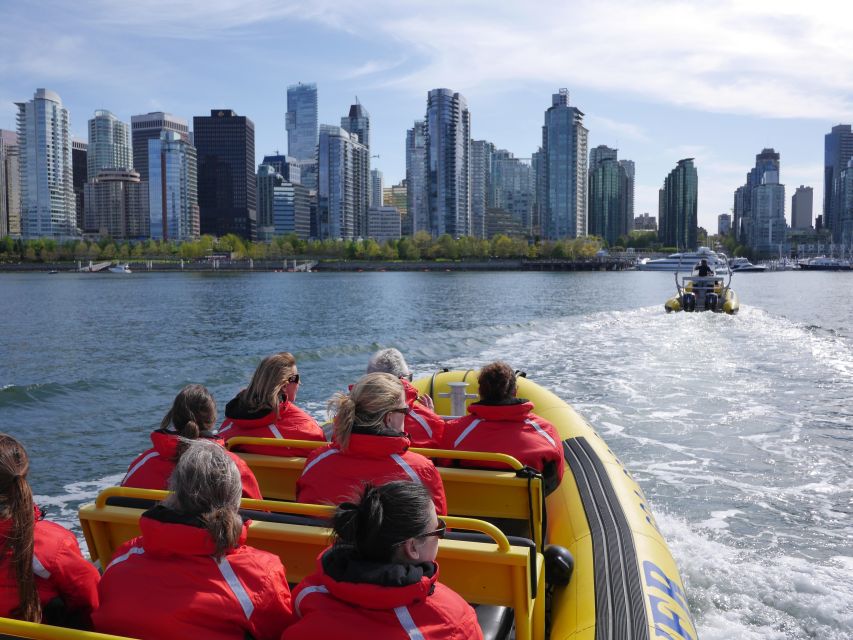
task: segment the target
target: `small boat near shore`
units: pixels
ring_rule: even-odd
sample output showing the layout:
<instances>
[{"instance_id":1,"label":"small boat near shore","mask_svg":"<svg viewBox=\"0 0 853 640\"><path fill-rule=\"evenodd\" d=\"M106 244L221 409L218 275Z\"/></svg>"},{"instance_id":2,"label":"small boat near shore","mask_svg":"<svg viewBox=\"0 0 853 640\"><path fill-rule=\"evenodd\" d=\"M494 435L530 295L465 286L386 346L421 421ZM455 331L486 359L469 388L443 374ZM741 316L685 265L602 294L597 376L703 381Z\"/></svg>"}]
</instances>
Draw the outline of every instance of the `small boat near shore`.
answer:
<instances>
[{"instance_id":1,"label":"small boat near shore","mask_svg":"<svg viewBox=\"0 0 853 640\"><path fill-rule=\"evenodd\" d=\"M799 261L799 269L813 271L848 271L853 270L853 264L848 260L831 257L822 256Z\"/></svg>"},{"instance_id":2,"label":"small boat near shore","mask_svg":"<svg viewBox=\"0 0 853 640\"><path fill-rule=\"evenodd\" d=\"M125 263L127 264L121 265L117 265L113 266L108 269L110 273L128 274L132 273L131 269L129 268L129 264Z\"/></svg>"},{"instance_id":3,"label":"small boat near shore","mask_svg":"<svg viewBox=\"0 0 853 640\"><path fill-rule=\"evenodd\" d=\"M664 306L667 313L680 311L693 312L709 311L734 315L739 311L739 301L735 292L730 287L733 271L728 271L728 281L724 285L722 275L715 273L703 276L697 275L690 275L680 276L676 271L675 278L677 291L676 295L667 300ZM721 254L724 261L726 256Z\"/></svg>"},{"instance_id":4,"label":"small boat near shore","mask_svg":"<svg viewBox=\"0 0 853 640\"><path fill-rule=\"evenodd\" d=\"M754 264L744 257L738 257L730 260L729 265L732 273L765 272L768 271L768 267L763 264Z\"/></svg>"},{"instance_id":5,"label":"small boat near shore","mask_svg":"<svg viewBox=\"0 0 853 640\"><path fill-rule=\"evenodd\" d=\"M691 270L704 258L717 274L725 274L729 272L729 267L725 256L714 251L704 246L692 252L673 253L664 258L650 259L641 260L637 265L637 270L644 271L663 271L674 272Z\"/></svg>"}]
</instances>

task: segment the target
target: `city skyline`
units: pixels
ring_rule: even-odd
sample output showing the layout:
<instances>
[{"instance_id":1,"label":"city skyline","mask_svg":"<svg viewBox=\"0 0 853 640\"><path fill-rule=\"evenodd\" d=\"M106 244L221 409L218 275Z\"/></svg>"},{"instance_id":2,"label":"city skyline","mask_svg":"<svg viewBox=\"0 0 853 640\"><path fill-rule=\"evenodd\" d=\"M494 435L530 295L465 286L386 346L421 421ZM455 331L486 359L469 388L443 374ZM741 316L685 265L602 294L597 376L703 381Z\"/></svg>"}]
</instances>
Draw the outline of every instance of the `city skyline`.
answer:
<instances>
[{"instance_id":1,"label":"city skyline","mask_svg":"<svg viewBox=\"0 0 853 640\"><path fill-rule=\"evenodd\" d=\"M11 25L0 45L0 128L14 130L14 105L42 86L58 92L71 115L71 135L85 140L87 123L97 109L108 109L128 123L131 115L162 110L186 120L219 108L231 108L256 122L256 165L264 155L287 151L284 117L288 84L317 82L320 124L338 124L356 97L371 114L373 166L383 171L389 186L405 176L405 134L415 120L423 119L427 91L444 86L467 97L473 139L487 139L523 158L537 149L545 109L557 88L567 86L588 127L590 148L605 143L636 162L635 213L657 215L657 192L669 170L681 158L694 157L700 177L699 224L710 230L716 227L716 216L731 211L733 190L742 183L757 150L771 146L783 154L783 184L813 186L815 203L823 202L823 136L834 125L852 120L850 54L825 44L842 41L850 29L836 11L824 13L787 3L764 12L745 3L725 2L713 7L621 2L542 3L535 12L521 7L462 6L438 1L427 21L414 8L384 3L309 5L289 3L247 8L235 2L165 4L154 1L119 7L94 0L79 3L51 2L44 12L20 2L5 9ZM284 74L271 76L262 61L287 56ZM544 44L555 39L575 43L558 49Z\"/></svg>"}]
</instances>

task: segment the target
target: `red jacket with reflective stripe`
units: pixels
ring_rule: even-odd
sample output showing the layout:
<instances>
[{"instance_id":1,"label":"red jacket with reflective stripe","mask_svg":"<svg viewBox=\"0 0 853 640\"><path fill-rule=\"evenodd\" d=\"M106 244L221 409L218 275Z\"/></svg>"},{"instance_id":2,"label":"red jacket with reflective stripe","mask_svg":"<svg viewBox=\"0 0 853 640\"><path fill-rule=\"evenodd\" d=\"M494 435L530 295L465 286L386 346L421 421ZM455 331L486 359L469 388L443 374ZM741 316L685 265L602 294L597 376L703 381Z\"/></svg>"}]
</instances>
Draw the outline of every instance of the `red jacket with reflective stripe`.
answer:
<instances>
[{"instance_id":1,"label":"red jacket with reflective stripe","mask_svg":"<svg viewBox=\"0 0 853 640\"><path fill-rule=\"evenodd\" d=\"M93 617L96 631L149 640L183 640L187 638L210 640L232 640L250 635L257 640L276 640L292 619L291 599L284 568L277 556L245 545L246 527L236 548L229 550L218 563L212 555L215 547L207 531L200 527L179 523L192 522L163 507L154 507L140 518L141 535L118 548L99 583L100 605Z\"/></svg>"},{"instance_id":2,"label":"red jacket with reflective stripe","mask_svg":"<svg viewBox=\"0 0 853 640\"><path fill-rule=\"evenodd\" d=\"M423 575L418 582L404 586L386 586L364 582L349 582L337 581L327 574L323 567L321 554L316 572L302 581L294 590L294 612L299 620L284 632L281 640L313 640L331 638L346 638L356 640L407 640L419 636L426 640L457 640L482 639L482 633L474 610L462 597L438 581L438 566L432 576Z\"/></svg>"},{"instance_id":3,"label":"red jacket with reflective stripe","mask_svg":"<svg viewBox=\"0 0 853 640\"><path fill-rule=\"evenodd\" d=\"M176 465L175 458L177 452L178 438L176 434L159 430L151 433L152 448L139 455L130 465L126 474L122 481L121 486L149 489L164 490L168 489L168 480ZM233 453L227 452L234 461L240 473L243 490L242 494L244 498L263 499L257 480L245 461ZM214 439L216 443L223 444L222 440Z\"/></svg>"},{"instance_id":4,"label":"red jacket with reflective stripe","mask_svg":"<svg viewBox=\"0 0 853 640\"><path fill-rule=\"evenodd\" d=\"M296 484L296 501L317 504L337 504L352 499L364 483L369 482L380 485L397 480L408 480L419 481L431 492L436 510L440 514L447 514L446 498L440 475L432 462L420 454L408 451L409 440L405 437L358 434L352 434L346 451L341 450L335 442L313 451L307 459L301 475Z\"/></svg>"},{"instance_id":5,"label":"red jacket with reflective stripe","mask_svg":"<svg viewBox=\"0 0 853 640\"><path fill-rule=\"evenodd\" d=\"M448 422L445 431L443 448L470 451L478 451L508 454L516 458L523 464L542 472L549 461L554 464L558 482L563 477L564 463L561 441L555 427L549 422L533 413L533 404L527 400L512 404L500 405L488 405L476 403L469 406L469 415ZM484 468L506 469L505 465L484 462L470 463L461 462L461 466Z\"/></svg>"},{"instance_id":6,"label":"red jacket with reflective stripe","mask_svg":"<svg viewBox=\"0 0 853 640\"><path fill-rule=\"evenodd\" d=\"M263 414L250 414L245 412L240 405L239 394L226 405L226 417L219 429L218 436L226 440L237 436L305 440L327 442L324 433L314 418L290 401L279 404L278 415L273 411ZM235 447L236 451L269 455L306 457L311 450L307 449L244 445Z\"/></svg>"},{"instance_id":7,"label":"red jacket with reflective stripe","mask_svg":"<svg viewBox=\"0 0 853 640\"><path fill-rule=\"evenodd\" d=\"M405 379L401 379L406 397L406 402L412 411L405 417L405 431L410 437L410 446L415 447L435 448L439 447L442 440L445 427L445 420L431 409L418 401L419 393L417 389Z\"/></svg>"},{"instance_id":8,"label":"red jacket with reflective stripe","mask_svg":"<svg viewBox=\"0 0 853 640\"><path fill-rule=\"evenodd\" d=\"M97 588L100 577L97 568L83 557L76 539L72 533L60 525L41 519L41 514L36 507L36 521L34 531L34 551L33 564L39 598L43 606L56 597L61 598L68 613L79 613L84 621L88 619L91 613L98 605ZM5 546L13 523L10 519L0 519L0 588L0 617L12 617L12 611L19 606L18 583L10 571L11 551Z\"/></svg>"}]
</instances>

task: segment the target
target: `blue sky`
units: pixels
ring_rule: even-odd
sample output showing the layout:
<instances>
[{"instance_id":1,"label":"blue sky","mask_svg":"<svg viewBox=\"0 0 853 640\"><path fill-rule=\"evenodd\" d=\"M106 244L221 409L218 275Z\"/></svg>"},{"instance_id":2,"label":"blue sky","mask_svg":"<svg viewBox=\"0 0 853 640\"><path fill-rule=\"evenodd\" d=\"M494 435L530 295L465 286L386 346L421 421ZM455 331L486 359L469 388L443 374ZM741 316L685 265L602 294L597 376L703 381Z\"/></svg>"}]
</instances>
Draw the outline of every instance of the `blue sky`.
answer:
<instances>
[{"instance_id":1,"label":"blue sky","mask_svg":"<svg viewBox=\"0 0 853 640\"><path fill-rule=\"evenodd\" d=\"M0 0L0 128L15 129L15 101L29 100L38 86L58 91L71 115L72 134L85 140L88 120L96 109L108 109L127 122L133 115L161 109L190 120L215 108L231 108L255 121L257 157L285 148L286 85L301 81L318 83L320 123L338 124L356 96L371 114L373 165L384 172L387 186L405 176L404 131L424 115L427 90L445 86L466 95L471 112L473 138L489 140L521 157L529 157L539 144L544 112L557 88L568 87L572 104L584 111L591 147L606 143L637 164L636 212L657 215L657 189L680 158L695 157L699 175L699 223L715 231L717 214L731 211L733 192L764 146L780 151L790 221L790 197L800 183L814 187L816 216L822 207L823 137L835 123L853 121L853 8L839 1L791 2L615 0L452 1L335 0L244 2L236 0L74 0Z\"/></svg>"}]
</instances>

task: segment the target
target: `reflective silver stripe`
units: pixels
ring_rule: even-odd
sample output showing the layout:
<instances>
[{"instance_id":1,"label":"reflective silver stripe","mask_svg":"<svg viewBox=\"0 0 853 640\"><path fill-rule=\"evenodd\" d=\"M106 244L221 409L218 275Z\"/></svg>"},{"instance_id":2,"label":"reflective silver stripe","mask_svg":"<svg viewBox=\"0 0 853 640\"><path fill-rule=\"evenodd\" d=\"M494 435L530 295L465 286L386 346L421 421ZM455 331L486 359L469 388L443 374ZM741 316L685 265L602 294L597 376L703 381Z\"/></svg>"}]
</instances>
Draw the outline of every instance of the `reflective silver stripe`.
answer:
<instances>
[{"instance_id":1,"label":"reflective silver stripe","mask_svg":"<svg viewBox=\"0 0 853 640\"><path fill-rule=\"evenodd\" d=\"M232 420L230 420L223 423L218 432L218 434L221 434L230 429L234 426L234 424Z\"/></svg>"},{"instance_id":2,"label":"reflective silver stripe","mask_svg":"<svg viewBox=\"0 0 853 640\"><path fill-rule=\"evenodd\" d=\"M104 571L109 570L113 566L126 560L133 555L139 555L144 554L144 548L135 546L130 548L127 552L113 559L107 567L108 568Z\"/></svg>"},{"instance_id":3,"label":"reflective silver stripe","mask_svg":"<svg viewBox=\"0 0 853 640\"><path fill-rule=\"evenodd\" d=\"M300 605L303 599L308 595L312 593L328 593L328 589L324 586L321 585L317 586L313 586L307 587L301 591L294 601L294 608L297 614L301 619L302 615Z\"/></svg>"},{"instance_id":4,"label":"reflective silver stripe","mask_svg":"<svg viewBox=\"0 0 853 640\"><path fill-rule=\"evenodd\" d=\"M454 448L458 446L462 441L463 439L467 437L474 428L476 428L479 423L482 422L482 419L475 419L460 435L455 441L453 445Z\"/></svg>"},{"instance_id":5,"label":"reflective silver stripe","mask_svg":"<svg viewBox=\"0 0 853 640\"><path fill-rule=\"evenodd\" d=\"M401 625L407 633L410 640L424 640L424 637L413 620L409 611L406 606L395 607L394 611Z\"/></svg>"},{"instance_id":6,"label":"reflective silver stripe","mask_svg":"<svg viewBox=\"0 0 853 640\"><path fill-rule=\"evenodd\" d=\"M140 468L149 460L160 455L157 451L153 451L147 455L129 470L126 475L122 481L122 485Z\"/></svg>"},{"instance_id":7,"label":"reflective silver stripe","mask_svg":"<svg viewBox=\"0 0 853 640\"><path fill-rule=\"evenodd\" d=\"M391 456L394 461L401 467L412 480L416 482L421 483L421 479L418 475L412 468L399 454L392 454Z\"/></svg>"},{"instance_id":8,"label":"reflective silver stripe","mask_svg":"<svg viewBox=\"0 0 853 640\"><path fill-rule=\"evenodd\" d=\"M433 433L425 419L413 410L409 410L409 414L424 430L431 439L433 437Z\"/></svg>"},{"instance_id":9,"label":"reflective silver stripe","mask_svg":"<svg viewBox=\"0 0 853 640\"><path fill-rule=\"evenodd\" d=\"M301 475L303 476L314 466L319 462L325 458L336 454L340 453L340 449L332 448L321 454L305 466L303 470Z\"/></svg>"},{"instance_id":10,"label":"reflective silver stripe","mask_svg":"<svg viewBox=\"0 0 853 640\"><path fill-rule=\"evenodd\" d=\"M556 445L552 437L539 425L534 421L529 419L524 422L534 427L537 432L549 442L552 446L556 446Z\"/></svg>"},{"instance_id":11,"label":"reflective silver stripe","mask_svg":"<svg viewBox=\"0 0 853 640\"><path fill-rule=\"evenodd\" d=\"M51 573L47 570L34 553L32 557L32 561L33 573L39 577L46 579L50 578Z\"/></svg>"},{"instance_id":12,"label":"reflective silver stripe","mask_svg":"<svg viewBox=\"0 0 853 640\"><path fill-rule=\"evenodd\" d=\"M226 557L223 556L221 560L217 561L213 559L216 563L232 592L239 602L246 618L249 619L253 612L254 606L249 596L244 587L234 572Z\"/></svg>"},{"instance_id":13,"label":"reflective silver stripe","mask_svg":"<svg viewBox=\"0 0 853 640\"><path fill-rule=\"evenodd\" d=\"M283 439L282 435L276 426L274 422L273 424L268 425L268 427L275 438L279 439Z\"/></svg>"}]
</instances>

